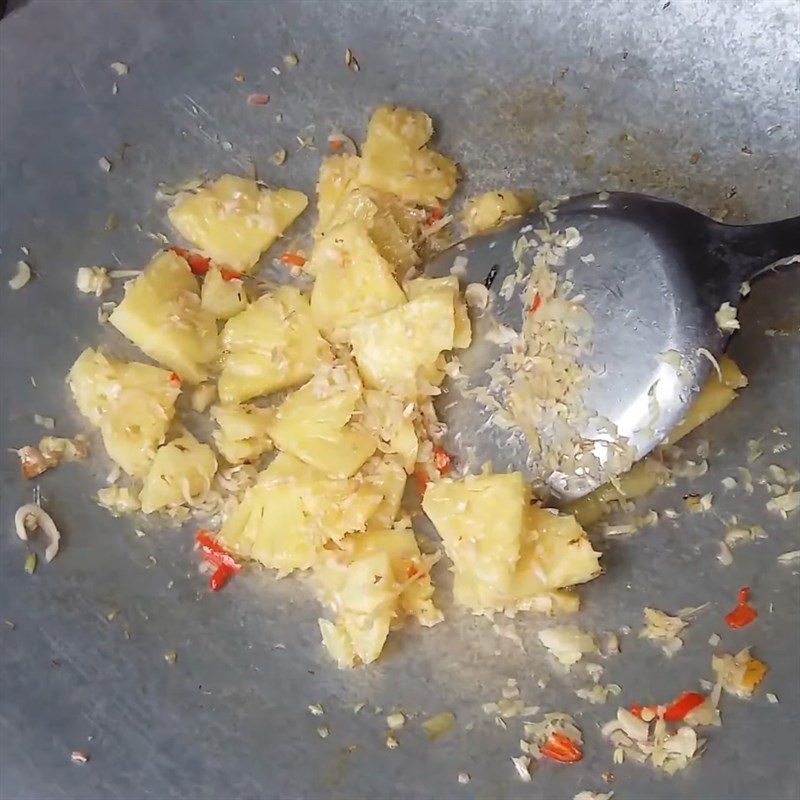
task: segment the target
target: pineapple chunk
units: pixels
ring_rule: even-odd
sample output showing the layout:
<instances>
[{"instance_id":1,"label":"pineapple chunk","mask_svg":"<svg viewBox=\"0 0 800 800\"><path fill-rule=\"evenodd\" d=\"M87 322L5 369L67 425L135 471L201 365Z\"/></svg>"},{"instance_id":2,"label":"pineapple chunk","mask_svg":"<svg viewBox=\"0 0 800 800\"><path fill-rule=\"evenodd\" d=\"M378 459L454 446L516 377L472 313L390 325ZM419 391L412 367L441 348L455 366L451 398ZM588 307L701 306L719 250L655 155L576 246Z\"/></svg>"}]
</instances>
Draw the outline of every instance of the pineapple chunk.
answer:
<instances>
[{"instance_id":1,"label":"pineapple chunk","mask_svg":"<svg viewBox=\"0 0 800 800\"><path fill-rule=\"evenodd\" d=\"M314 563L326 542L340 541L347 533L362 530L383 499L380 491L358 479L332 479L289 454L281 453L259 477L257 484L248 490L239 505L226 521L219 534L220 543L227 549L242 557L256 560L278 572L278 577L282 577L297 569L307 569Z\"/></svg>"},{"instance_id":2,"label":"pineapple chunk","mask_svg":"<svg viewBox=\"0 0 800 800\"><path fill-rule=\"evenodd\" d=\"M394 277L392 266L380 255L362 223L352 221L332 229L324 241L315 246L313 259L316 278L311 297L311 312L321 332L331 341L346 341L348 327L358 320L405 303L407 298Z\"/></svg>"},{"instance_id":3,"label":"pineapple chunk","mask_svg":"<svg viewBox=\"0 0 800 800\"><path fill-rule=\"evenodd\" d=\"M311 381L289 396L278 408L267 429L278 448L293 455L331 477L347 478L353 475L375 451L378 437L351 421L362 394L362 385L354 366L338 365L320 370Z\"/></svg>"},{"instance_id":4,"label":"pineapple chunk","mask_svg":"<svg viewBox=\"0 0 800 800\"><path fill-rule=\"evenodd\" d=\"M379 438L378 448L383 452L398 455L405 470L409 474L414 471L419 449L419 441L415 430L413 416L405 412L407 408L414 412L413 405L409 406L401 399L382 391L368 389L364 391L365 408L364 419L364 426Z\"/></svg>"},{"instance_id":5,"label":"pineapple chunk","mask_svg":"<svg viewBox=\"0 0 800 800\"><path fill-rule=\"evenodd\" d=\"M425 216L425 212L405 204L396 196L358 185L357 178L361 163L358 157L347 155L325 157L321 168L317 185L319 217L314 236L319 241L328 236L332 229L347 222L356 221L363 223L380 255L390 263L399 274L404 274L419 263L419 257L414 247L414 241L419 233L419 227ZM315 275L316 261L313 256L305 270Z\"/></svg>"},{"instance_id":6,"label":"pineapple chunk","mask_svg":"<svg viewBox=\"0 0 800 800\"><path fill-rule=\"evenodd\" d=\"M469 347L471 340L471 325L465 301L460 293L458 279L455 275L436 278L417 278L408 282L405 288L409 300L413 300L419 297L437 292L442 292L452 299L454 314L454 326L453 349L463 349Z\"/></svg>"},{"instance_id":7,"label":"pineapple chunk","mask_svg":"<svg viewBox=\"0 0 800 800\"><path fill-rule=\"evenodd\" d=\"M719 360L720 371L722 375L722 380L714 370L705 384L681 421L672 431L666 441L670 444L674 444L693 430L728 406L738 395L736 390L747 386L748 381L736 364L728 355L722 355Z\"/></svg>"},{"instance_id":8,"label":"pineapple chunk","mask_svg":"<svg viewBox=\"0 0 800 800\"><path fill-rule=\"evenodd\" d=\"M516 566L519 559L529 493L520 472L506 474L487 474L466 477L457 481L445 479L429 485L423 499L423 509L436 528L454 565L453 593L456 603L478 611L502 607L504 600L509 595Z\"/></svg>"},{"instance_id":9,"label":"pineapple chunk","mask_svg":"<svg viewBox=\"0 0 800 800\"><path fill-rule=\"evenodd\" d=\"M204 278L201 293L201 306L218 319L227 320L243 311L247 306L247 299L242 281L235 278L224 279L220 269L212 266Z\"/></svg>"},{"instance_id":10,"label":"pineapple chunk","mask_svg":"<svg viewBox=\"0 0 800 800\"><path fill-rule=\"evenodd\" d=\"M526 530L510 590L510 598L517 608L525 608L527 599L555 590L586 582L596 577L600 573L599 554L593 550L591 543L581 527L572 516L560 515L554 510L531 506L527 511Z\"/></svg>"},{"instance_id":11,"label":"pineapple chunk","mask_svg":"<svg viewBox=\"0 0 800 800\"><path fill-rule=\"evenodd\" d=\"M536 204L536 195L531 192L518 192L505 189L483 193L468 200L462 213L462 219L467 237L493 230L498 227L510 217L522 215L531 209Z\"/></svg>"},{"instance_id":12,"label":"pineapple chunk","mask_svg":"<svg viewBox=\"0 0 800 800\"><path fill-rule=\"evenodd\" d=\"M170 221L182 236L213 259L240 272L250 272L261 256L305 209L308 201L303 193L287 189L271 190L260 186L253 180L226 174L193 194L182 196L168 213Z\"/></svg>"},{"instance_id":13,"label":"pineapple chunk","mask_svg":"<svg viewBox=\"0 0 800 800\"><path fill-rule=\"evenodd\" d=\"M345 222L357 219L368 224L375 212L375 205L362 193L355 194L359 189L357 178L361 161L355 156L344 154L329 156L323 159L317 182L318 206L318 220L314 230L314 239L321 239L327 236L331 229Z\"/></svg>"},{"instance_id":14,"label":"pineapple chunk","mask_svg":"<svg viewBox=\"0 0 800 800\"><path fill-rule=\"evenodd\" d=\"M588 495L565 506L564 511L575 516L581 526L593 525L609 514L613 510L615 502L635 499L646 494L659 485L664 483L669 476L669 471L654 458L646 458L633 465L630 471L620 476L612 483L606 483ZM673 444L713 416L719 413L737 397L737 389L747 386L747 379L729 356L724 355L719 359L722 381L714 371L688 410L684 418L672 431L665 443Z\"/></svg>"},{"instance_id":15,"label":"pineapple chunk","mask_svg":"<svg viewBox=\"0 0 800 800\"><path fill-rule=\"evenodd\" d=\"M151 467L145 478L140 496L141 508L144 513L150 513L163 508L169 508L190 503L191 498L208 491L217 468L217 462L211 447L198 441L190 434L186 434L159 448Z\"/></svg>"},{"instance_id":16,"label":"pineapple chunk","mask_svg":"<svg viewBox=\"0 0 800 800\"><path fill-rule=\"evenodd\" d=\"M147 472L158 448L163 442L175 411L175 403L180 391L179 383L172 379L170 372L150 365L134 362L122 362L108 358L98 351L88 348L77 358L68 375L68 382L80 412L101 429L104 444L111 458L128 474L142 478Z\"/></svg>"},{"instance_id":17,"label":"pineapple chunk","mask_svg":"<svg viewBox=\"0 0 800 800\"><path fill-rule=\"evenodd\" d=\"M397 458L392 456L384 458L375 457L366 463L361 472L366 483L379 489L383 497L381 503L367 521L369 526L375 528L388 528L392 526L399 515L402 500L407 480L407 475L403 465Z\"/></svg>"},{"instance_id":18,"label":"pineapple chunk","mask_svg":"<svg viewBox=\"0 0 800 800\"><path fill-rule=\"evenodd\" d=\"M217 449L230 464L237 464L256 460L264 453L274 449L267 428L274 417L274 410L249 404L216 406L211 409L210 414L220 427L212 435Z\"/></svg>"},{"instance_id":19,"label":"pineapple chunk","mask_svg":"<svg viewBox=\"0 0 800 800\"><path fill-rule=\"evenodd\" d=\"M457 178L456 164L452 161L425 146L434 132L431 118L423 112L397 107L381 107L374 112L369 124L358 176L359 183L399 195L402 200L427 205L438 205L439 200L451 198L455 190Z\"/></svg>"},{"instance_id":20,"label":"pineapple chunk","mask_svg":"<svg viewBox=\"0 0 800 800\"><path fill-rule=\"evenodd\" d=\"M551 611L565 605L569 610L574 596L558 594L557 590L590 580L599 574L599 555L593 549L584 532L572 517L561 516L551 510L528 506L529 494L520 473L501 475L486 473L456 481L444 479L428 486L423 501L423 509L437 528L454 566L454 598L457 603L477 612L488 613L534 609Z\"/></svg>"},{"instance_id":21,"label":"pineapple chunk","mask_svg":"<svg viewBox=\"0 0 800 800\"><path fill-rule=\"evenodd\" d=\"M258 395L270 393L299 384L309 379L318 367L332 359L329 346L320 335L312 319L307 298L294 287L282 286L272 294L261 297L244 311L227 322L222 332L223 364L219 384L220 400L225 404L242 402Z\"/></svg>"},{"instance_id":22,"label":"pineapple chunk","mask_svg":"<svg viewBox=\"0 0 800 800\"><path fill-rule=\"evenodd\" d=\"M197 282L185 260L170 250L157 254L140 276L126 288L125 297L110 316L109 322L150 357L177 372L182 380L192 384L200 383L208 376L207 368L217 355L217 331L214 316L201 306Z\"/></svg>"},{"instance_id":23,"label":"pineapple chunk","mask_svg":"<svg viewBox=\"0 0 800 800\"><path fill-rule=\"evenodd\" d=\"M428 571L436 558L422 555L410 526L372 530L347 536L336 550L325 550L314 568L313 577L320 600L337 613L336 623L321 619L319 623L324 644L342 669L375 661L380 654L391 628L401 626L405 615L415 616L423 625L432 626L442 620L442 613L432 604L433 588Z\"/></svg>"},{"instance_id":24,"label":"pineapple chunk","mask_svg":"<svg viewBox=\"0 0 800 800\"><path fill-rule=\"evenodd\" d=\"M414 398L417 393L417 375L420 370L432 370L441 352L451 349L454 343L454 309L452 297L443 292L434 292L422 296L403 305L357 323L351 328L350 335L353 352L364 380L369 388L383 389L403 398Z\"/></svg>"}]
</instances>

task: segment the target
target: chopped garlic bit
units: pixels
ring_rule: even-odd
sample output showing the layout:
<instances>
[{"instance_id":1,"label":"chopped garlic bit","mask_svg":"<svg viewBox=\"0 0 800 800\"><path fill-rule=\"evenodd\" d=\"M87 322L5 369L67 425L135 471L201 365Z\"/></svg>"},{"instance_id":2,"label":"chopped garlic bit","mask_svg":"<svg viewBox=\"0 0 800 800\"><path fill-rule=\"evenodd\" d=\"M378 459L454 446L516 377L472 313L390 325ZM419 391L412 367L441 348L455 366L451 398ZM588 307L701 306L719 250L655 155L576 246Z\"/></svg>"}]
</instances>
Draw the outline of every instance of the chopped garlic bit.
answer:
<instances>
[{"instance_id":1,"label":"chopped garlic bit","mask_svg":"<svg viewBox=\"0 0 800 800\"><path fill-rule=\"evenodd\" d=\"M769 512L780 515L783 519L787 519L788 514L796 510L800 505L800 491L792 491L782 495L771 499L766 503L766 507Z\"/></svg>"},{"instance_id":2,"label":"chopped garlic bit","mask_svg":"<svg viewBox=\"0 0 800 800\"><path fill-rule=\"evenodd\" d=\"M119 76L123 76L129 74L129 66L123 62L116 61L116 62L111 63L110 68Z\"/></svg>"},{"instance_id":3,"label":"chopped garlic bit","mask_svg":"<svg viewBox=\"0 0 800 800\"><path fill-rule=\"evenodd\" d=\"M295 66L299 63L299 59L296 53L291 52L283 57L283 63L288 66Z\"/></svg>"},{"instance_id":4,"label":"chopped garlic bit","mask_svg":"<svg viewBox=\"0 0 800 800\"><path fill-rule=\"evenodd\" d=\"M540 641L561 664L568 667L580 661L584 654L597 652L597 646L592 635L576 626L559 626L538 631L538 637Z\"/></svg>"},{"instance_id":5,"label":"chopped garlic bit","mask_svg":"<svg viewBox=\"0 0 800 800\"><path fill-rule=\"evenodd\" d=\"M385 741L385 745L387 749L394 750L399 747L399 743L397 739L392 735L388 735Z\"/></svg>"},{"instance_id":6,"label":"chopped garlic bit","mask_svg":"<svg viewBox=\"0 0 800 800\"><path fill-rule=\"evenodd\" d=\"M328 738L330 732L328 726L321 726L316 729L319 737L323 739Z\"/></svg>"},{"instance_id":7,"label":"chopped garlic bit","mask_svg":"<svg viewBox=\"0 0 800 800\"><path fill-rule=\"evenodd\" d=\"M639 638L645 638L660 643L666 655L671 656L684 645L679 635L687 626L693 617L705 606L695 608L685 608L680 610L677 615L673 616L654 608L646 607L643 612L646 624L639 632Z\"/></svg>"},{"instance_id":8,"label":"chopped garlic bit","mask_svg":"<svg viewBox=\"0 0 800 800\"><path fill-rule=\"evenodd\" d=\"M605 793L587 790L583 790L574 795L573 800L610 800L614 795L613 791Z\"/></svg>"},{"instance_id":9,"label":"chopped garlic bit","mask_svg":"<svg viewBox=\"0 0 800 800\"><path fill-rule=\"evenodd\" d=\"M355 72L360 71L360 64L351 50L352 49L347 48L345 52L345 57L344 61L346 66Z\"/></svg>"},{"instance_id":10,"label":"chopped garlic bit","mask_svg":"<svg viewBox=\"0 0 800 800\"><path fill-rule=\"evenodd\" d=\"M58 553L61 535L52 518L39 506L35 504L26 504L17 509L14 519L15 532L22 541L28 541L28 534L40 529L47 538L48 542L45 551L45 560L48 564Z\"/></svg>"},{"instance_id":11,"label":"chopped garlic bit","mask_svg":"<svg viewBox=\"0 0 800 800\"><path fill-rule=\"evenodd\" d=\"M109 173L112 169L112 163L107 157L103 156L98 161L99 166L104 172Z\"/></svg>"},{"instance_id":12,"label":"chopped garlic bit","mask_svg":"<svg viewBox=\"0 0 800 800\"><path fill-rule=\"evenodd\" d=\"M107 269L102 267L94 266L89 267L82 267L78 269L76 277L76 286L81 293L92 294L99 297L106 291L111 288L112 282Z\"/></svg>"},{"instance_id":13,"label":"chopped garlic bit","mask_svg":"<svg viewBox=\"0 0 800 800\"><path fill-rule=\"evenodd\" d=\"M745 281L740 284L739 290L740 296L744 297L749 295L751 291L751 285L749 281Z\"/></svg>"},{"instance_id":14,"label":"chopped garlic bit","mask_svg":"<svg viewBox=\"0 0 800 800\"><path fill-rule=\"evenodd\" d=\"M713 503L713 493L707 493L701 496L697 495L689 495L684 498L684 503L687 509L693 513L701 513L711 510Z\"/></svg>"},{"instance_id":15,"label":"chopped garlic bit","mask_svg":"<svg viewBox=\"0 0 800 800\"><path fill-rule=\"evenodd\" d=\"M324 710L321 704L310 704L307 708L310 713L315 716L320 716L324 714Z\"/></svg>"},{"instance_id":16,"label":"chopped garlic bit","mask_svg":"<svg viewBox=\"0 0 800 800\"><path fill-rule=\"evenodd\" d=\"M716 372L720 382L723 382L722 372L719 364L717 360L709 350L701 347L696 350L696 354L709 360Z\"/></svg>"},{"instance_id":17,"label":"chopped garlic bit","mask_svg":"<svg viewBox=\"0 0 800 800\"><path fill-rule=\"evenodd\" d=\"M46 417L38 414L34 414L33 417L34 423L43 427L49 430L53 430L55 426L55 420L51 417Z\"/></svg>"},{"instance_id":18,"label":"chopped garlic bit","mask_svg":"<svg viewBox=\"0 0 800 800\"><path fill-rule=\"evenodd\" d=\"M719 549L717 556L717 560L724 566L730 566L733 562L733 557L729 547L723 540L717 544Z\"/></svg>"},{"instance_id":19,"label":"chopped garlic bit","mask_svg":"<svg viewBox=\"0 0 800 800\"><path fill-rule=\"evenodd\" d=\"M682 725L673 730L661 716L648 723L637 717L624 708L619 708L617 714L617 718L605 724L602 729L602 734L614 747L614 763L623 763L626 759L642 763L648 763L670 775L685 768L695 758L701 754L704 746L704 740L698 738L693 728L688 725Z\"/></svg>"},{"instance_id":20,"label":"chopped garlic bit","mask_svg":"<svg viewBox=\"0 0 800 800\"><path fill-rule=\"evenodd\" d=\"M773 693L768 693L765 695L768 702L772 704L777 704L779 701L778 697Z\"/></svg>"},{"instance_id":21,"label":"chopped garlic bit","mask_svg":"<svg viewBox=\"0 0 800 800\"><path fill-rule=\"evenodd\" d=\"M458 776L458 783L464 785L468 784L470 782L471 778L469 774L465 772L461 772Z\"/></svg>"},{"instance_id":22,"label":"chopped garlic bit","mask_svg":"<svg viewBox=\"0 0 800 800\"><path fill-rule=\"evenodd\" d=\"M401 713L398 712L387 715L386 720L387 725L390 730L399 730L405 725L405 716Z\"/></svg>"},{"instance_id":23,"label":"chopped garlic bit","mask_svg":"<svg viewBox=\"0 0 800 800\"><path fill-rule=\"evenodd\" d=\"M750 698L763 679L768 669L766 664L750 656L749 648L745 648L734 655L724 653L712 656L712 667L718 682L726 692L742 698Z\"/></svg>"},{"instance_id":24,"label":"chopped garlic bit","mask_svg":"<svg viewBox=\"0 0 800 800\"><path fill-rule=\"evenodd\" d=\"M531 762L530 756L525 755L516 757L512 757L511 760L520 779L524 782L530 782L532 778L530 770Z\"/></svg>"},{"instance_id":25,"label":"chopped garlic bit","mask_svg":"<svg viewBox=\"0 0 800 800\"><path fill-rule=\"evenodd\" d=\"M718 634L714 633L709 637L708 642L711 646L715 647L721 642L721 638Z\"/></svg>"},{"instance_id":26,"label":"chopped garlic bit","mask_svg":"<svg viewBox=\"0 0 800 800\"><path fill-rule=\"evenodd\" d=\"M27 262L21 260L16 263L16 273L8 282L9 287L15 291L23 288L31 280L31 268Z\"/></svg>"},{"instance_id":27,"label":"chopped garlic bit","mask_svg":"<svg viewBox=\"0 0 800 800\"><path fill-rule=\"evenodd\" d=\"M777 561L783 565L788 566L792 566L800 564L800 550L790 550L778 556Z\"/></svg>"},{"instance_id":28,"label":"chopped garlic bit","mask_svg":"<svg viewBox=\"0 0 800 800\"><path fill-rule=\"evenodd\" d=\"M730 332L740 329L740 324L737 318L737 309L731 306L730 302L723 302L715 314L715 319L718 329L722 332Z\"/></svg>"},{"instance_id":29,"label":"chopped garlic bit","mask_svg":"<svg viewBox=\"0 0 800 800\"><path fill-rule=\"evenodd\" d=\"M86 764L89 760L89 756L85 753L81 751L72 751L70 758L73 763L82 764Z\"/></svg>"}]
</instances>

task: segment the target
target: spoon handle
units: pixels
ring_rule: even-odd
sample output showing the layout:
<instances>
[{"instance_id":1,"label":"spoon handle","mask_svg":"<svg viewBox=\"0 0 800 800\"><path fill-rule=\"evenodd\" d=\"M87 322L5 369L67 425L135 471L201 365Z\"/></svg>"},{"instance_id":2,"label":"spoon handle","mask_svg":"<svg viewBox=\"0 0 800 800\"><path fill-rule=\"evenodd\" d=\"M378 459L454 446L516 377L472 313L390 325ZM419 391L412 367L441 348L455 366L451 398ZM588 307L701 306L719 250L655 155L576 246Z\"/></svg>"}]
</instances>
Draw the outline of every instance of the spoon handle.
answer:
<instances>
[{"instance_id":1,"label":"spoon handle","mask_svg":"<svg viewBox=\"0 0 800 800\"><path fill-rule=\"evenodd\" d=\"M717 224L715 233L719 245L723 248L738 279L749 280L760 274L776 261L796 255L800 257L800 216L779 221L743 226Z\"/></svg>"}]
</instances>

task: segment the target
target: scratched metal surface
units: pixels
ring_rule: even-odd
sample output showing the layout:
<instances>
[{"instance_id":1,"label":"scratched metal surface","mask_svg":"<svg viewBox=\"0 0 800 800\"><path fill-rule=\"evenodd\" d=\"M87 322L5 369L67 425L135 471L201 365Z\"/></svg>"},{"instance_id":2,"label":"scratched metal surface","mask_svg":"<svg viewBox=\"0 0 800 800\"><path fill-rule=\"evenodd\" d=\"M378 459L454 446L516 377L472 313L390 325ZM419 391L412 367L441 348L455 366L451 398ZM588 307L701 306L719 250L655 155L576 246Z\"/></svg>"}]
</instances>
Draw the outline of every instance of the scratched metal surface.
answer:
<instances>
[{"instance_id":1,"label":"scratched metal surface","mask_svg":"<svg viewBox=\"0 0 800 800\"><path fill-rule=\"evenodd\" d=\"M189 532L152 527L138 539L131 520L113 520L91 502L106 465L66 465L40 479L43 497L64 531L63 553L29 577L23 573L24 548L9 529L13 509L31 497L7 448L36 439L33 412L55 416L59 433L72 434L82 427L65 394L63 374L82 347L100 340L93 301L73 290L75 267L95 263L143 264L157 244L135 228L166 230L162 209L152 200L156 181L245 168L253 157L264 179L312 190L320 153L295 151L295 134L323 139L334 123L357 135L375 104L391 100L421 106L436 116L442 149L459 157L471 187L535 185L543 195L616 187L662 194L740 222L798 213L798 6L791 2L692 1L383 3L33 2L0 22L1 269L10 276L21 245L29 246L36 279L18 295L0 283L2 395L0 585L2 616L16 626L0 625L0 794L7 798L354 797L571 798L579 789L604 789L599 773L611 769L611 753L596 729L614 709L587 705L573 695L582 681L555 671L535 643L536 616L514 623L527 651L492 633L490 624L449 609L446 586L440 594L450 621L434 630L394 633L379 664L349 673L335 671L317 643L317 607L300 584L248 573L214 596L197 574ZM691 489L716 493L715 514L679 518L626 541L600 542L608 575L585 588L580 624L596 630L638 625L646 604L670 610L710 601L672 661L634 635L623 638L624 657L607 660L604 680L623 685L622 701L665 700L710 674L709 634L718 632L728 650L751 643L771 667L763 689L751 704L727 699L703 760L670 781L634 765L613 768L619 798L796 798L800 787L796 721L800 715L797 575L775 563L777 554L798 547L797 517L786 521L764 514L765 489L723 496L719 481L743 462L747 439L765 436L765 456L752 468L757 478L771 461L797 467L800 275L790 271L759 283L742 312L743 329L731 346L752 384L735 405L691 440L711 439L711 469ZM481 712L481 703L498 698L506 676L519 679L525 699L546 709L573 710L586 734L586 759L575 767L544 766L529 786L518 781L508 758L518 752L519 723L502 730ZM459 719L453 733L430 745L411 722L393 753L383 747L384 721L374 706L424 713L452 709ZM765 526L769 539L737 549L728 569L714 560L724 515ZM721 619L739 585L752 586L759 622L740 632L727 631ZM648 499L656 509L679 506L683 485ZM300 54L300 65L278 77L269 72L290 49ZM113 97L110 61L132 65ZM268 108L248 108L243 100L253 90L272 94ZM267 158L280 145L291 151L284 169L273 168ZM351 47L363 67L357 75L342 65L345 47ZM69 764L72 749L91 755L84 767ZM121 220L113 235L102 228L111 211ZM304 710L315 701L326 707L322 721ZM115 161L110 175L96 166L102 154ZM548 689L538 689L536 679L553 673ZM465 787L455 781L462 770L473 777ZM764 691L775 691L781 703L767 704ZM321 723L331 728L325 741L315 731ZM350 707L359 700L369 705L356 716ZM172 667L163 658L170 649L179 654Z\"/></svg>"}]
</instances>

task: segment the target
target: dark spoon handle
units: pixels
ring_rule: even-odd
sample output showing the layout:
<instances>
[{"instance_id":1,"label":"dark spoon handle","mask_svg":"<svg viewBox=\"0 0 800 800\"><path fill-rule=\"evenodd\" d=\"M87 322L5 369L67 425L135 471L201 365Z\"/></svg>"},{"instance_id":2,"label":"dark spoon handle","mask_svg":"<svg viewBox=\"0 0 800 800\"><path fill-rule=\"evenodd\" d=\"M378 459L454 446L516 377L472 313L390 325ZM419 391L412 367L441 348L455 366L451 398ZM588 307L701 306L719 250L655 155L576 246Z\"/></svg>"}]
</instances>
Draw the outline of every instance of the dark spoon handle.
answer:
<instances>
[{"instance_id":1,"label":"dark spoon handle","mask_svg":"<svg viewBox=\"0 0 800 800\"><path fill-rule=\"evenodd\" d=\"M748 280L754 278L776 261L796 255L800 256L800 216L768 223L740 226L717 224L715 231L717 241L728 253L734 268L742 280Z\"/></svg>"}]
</instances>

